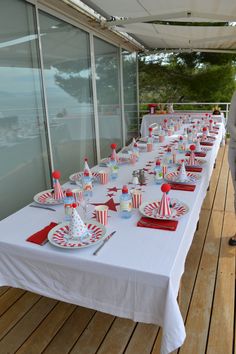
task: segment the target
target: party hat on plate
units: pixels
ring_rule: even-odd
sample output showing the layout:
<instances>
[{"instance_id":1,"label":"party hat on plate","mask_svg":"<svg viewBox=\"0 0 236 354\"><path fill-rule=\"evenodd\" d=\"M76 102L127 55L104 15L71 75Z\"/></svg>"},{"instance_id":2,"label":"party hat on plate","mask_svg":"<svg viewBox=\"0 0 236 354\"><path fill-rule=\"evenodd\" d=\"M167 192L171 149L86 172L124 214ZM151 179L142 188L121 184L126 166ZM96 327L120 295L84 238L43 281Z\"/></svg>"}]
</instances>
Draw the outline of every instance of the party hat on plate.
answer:
<instances>
[{"instance_id":1,"label":"party hat on plate","mask_svg":"<svg viewBox=\"0 0 236 354\"><path fill-rule=\"evenodd\" d=\"M185 167L185 163L184 160L182 160L180 169L177 179L177 181L181 182L185 182L188 179Z\"/></svg>"},{"instance_id":2,"label":"party hat on plate","mask_svg":"<svg viewBox=\"0 0 236 354\"><path fill-rule=\"evenodd\" d=\"M195 145L191 144L193 145L190 145L190 156L188 160L188 165L192 166L195 165L195 154L194 152L196 148Z\"/></svg>"},{"instance_id":3,"label":"party hat on plate","mask_svg":"<svg viewBox=\"0 0 236 354\"><path fill-rule=\"evenodd\" d=\"M92 177L92 173L89 167L88 163L88 159L86 156L84 159L84 172L87 171L89 172L89 176Z\"/></svg>"},{"instance_id":4,"label":"party hat on plate","mask_svg":"<svg viewBox=\"0 0 236 354\"><path fill-rule=\"evenodd\" d=\"M202 151L200 143L200 139L197 139L196 146L196 152L201 152Z\"/></svg>"},{"instance_id":5,"label":"party hat on plate","mask_svg":"<svg viewBox=\"0 0 236 354\"><path fill-rule=\"evenodd\" d=\"M56 200L62 200L64 198L64 194L61 186L59 181L60 177L61 176L60 171L56 170L58 171L53 171L52 175L53 179L53 190L54 188L53 198Z\"/></svg>"},{"instance_id":6,"label":"party hat on plate","mask_svg":"<svg viewBox=\"0 0 236 354\"><path fill-rule=\"evenodd\" d=\"M170 185L165 183L161 187L161 189L163 193L163 195L159 205L158 214L158 215L163 217L172 215L171 214L170 204L169 197L167 195L168 192L170 191L171 187Z\"/></svg>"},{"instance_id":7,"label":"party hat on plate","mask_svg":"<svg viewBox=\"0 0 236 354\"><path fill-rule=\"evenodd\" d=\"M80 217L76 209L77 205L76 203L73 203L72 208L71 219L69 227L69 234L70 238L77 239L82 239L87 236L88 232L88 230L86 226Z\"/></svg>"}]
</instances>

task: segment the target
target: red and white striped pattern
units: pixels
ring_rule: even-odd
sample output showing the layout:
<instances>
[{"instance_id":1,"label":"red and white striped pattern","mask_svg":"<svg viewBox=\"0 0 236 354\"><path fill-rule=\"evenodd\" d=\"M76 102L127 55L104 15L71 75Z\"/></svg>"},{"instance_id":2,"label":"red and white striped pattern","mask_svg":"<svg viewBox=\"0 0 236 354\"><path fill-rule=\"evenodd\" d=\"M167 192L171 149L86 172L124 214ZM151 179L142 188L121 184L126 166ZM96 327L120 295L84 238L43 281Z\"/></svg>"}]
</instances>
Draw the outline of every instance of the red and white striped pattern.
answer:
<instances>
[{"instance_id":1,"label":"red and white striped pattern","mask_svg":"<svg viewBox=\"0 0 236 354\"><path fill-rule=\"evenodd\" d=\"M188 160L188 165L190 166L194 166L196 162L195 159L195 155L193 151L191 151L190 154L190 156Z\"/></svg>"},{"instance_id":2,"label":"red and white striped pattern","mask_svg":"<svg viewBox=\"0 0 236 354\"><path fill-rule=\"evenodd\" d=\"M95 209L96 220L100 223L104 225L107 225L108 221L108 207L105 205L98 205L100 206L96 206Z\"/></svg>"},{"instance_id":3,"label":"red and white striped pattern","mask_svg":"<svg viewBox=\"0 0 236 354\"><path fill-rule=\"evenodd\" d=\"M163 168L162 169L163 176L164 178L167 172L167 166L165 165L161 167Z\"/></svg>"},{"instance_id":4,"label":"red and white striped pattern","mask_svg":"<svg viewBox=\"0 0 236 354\"><path fill-rule=\"evenodd\" d=\"M107 184L108 182L108 172L104 171L100 171L99 174L99 179L101 184Z\"/></svg>"},{"instance_id":5,"label":"red and white striped pattern","mask_svg":"<svg viewBox=\"0 0 236 354\"><path fill-rule=\"evenodd\" d=\"M94 243L98 242L104 237L104 233L102 229L97 225L88 223L87 225L86 225L89 232L88 238L81 240L79 239L75 241L76 240L68 240L69 229L69 225L66 225L60 228L55 231L52 237L52 241L56 243L59 246L69 248L80 248L89 246Z\"/></svg>"},{"instance_id":6,"label":"red and white striped pattern","mask_svg":"<svg viewBox=\"0 0 236 354\"><path fill-rule=\"evenodd\" d=\"M140 191L133 191L132 194L132 202L133 208L139 208L139 207L142 203L142 192Z\"/></svg>"},{"instance_id":7,"label":"red and white striped pattern","mask_svg":"<svg viewBox=\"0 0 236 354\"><path fill-rule=\"evenodd\" d=\"M64 194L61 186L58 180L55 180L54 184L53 188L54 187L53 199L54 198L56 200L62 200L64 198Z\"/></svg>"},{"instance_id":8,"label":"red and white striped pattern","mask_svg":"<svg viewBox=\"0 0 236 354\"><path fill-rule=\"evenodd\" d=\"M170 216L171 214L171 210L169 204L169 199L164 191L162 198L160 202L158 213L159 215L163 217L166 216Z\"/></svg>"}]
</instances>

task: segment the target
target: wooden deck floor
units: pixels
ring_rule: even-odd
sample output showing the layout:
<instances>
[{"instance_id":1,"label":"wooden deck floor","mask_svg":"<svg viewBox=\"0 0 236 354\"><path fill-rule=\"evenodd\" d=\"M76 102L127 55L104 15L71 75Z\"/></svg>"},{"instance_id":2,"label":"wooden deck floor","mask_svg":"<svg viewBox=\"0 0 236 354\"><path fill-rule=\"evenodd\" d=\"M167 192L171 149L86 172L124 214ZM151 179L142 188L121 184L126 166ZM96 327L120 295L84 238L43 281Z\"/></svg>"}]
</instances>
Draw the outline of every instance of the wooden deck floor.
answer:
<instances>
[{"instance_id":1,"label":"wooden deck floor","mask_svg":"<svg viewBox=\"0 0 236 354\"><path fill-rule=\"evenodd\" d=\"M186 267L182 281L180 303L182 314L186 324L187 338L181 349L175 353L184 354L236 354L235 331L235 248L228 246L228 239L236 229L236 223L233 205L233 187L229 172L227 160L227 146L220 149L217 160L217 164L212 177L209 191L202 207L200 223L186 261ZM161 331L157 326L143 324L105 314L81 307L61 302L18 289L3 287L0 290L0 354L14 353L21 354L63 354L67 353L78 354L116 354L120 353L131 354L156 354L160 352Z\"/></svg>"}]
</instances>

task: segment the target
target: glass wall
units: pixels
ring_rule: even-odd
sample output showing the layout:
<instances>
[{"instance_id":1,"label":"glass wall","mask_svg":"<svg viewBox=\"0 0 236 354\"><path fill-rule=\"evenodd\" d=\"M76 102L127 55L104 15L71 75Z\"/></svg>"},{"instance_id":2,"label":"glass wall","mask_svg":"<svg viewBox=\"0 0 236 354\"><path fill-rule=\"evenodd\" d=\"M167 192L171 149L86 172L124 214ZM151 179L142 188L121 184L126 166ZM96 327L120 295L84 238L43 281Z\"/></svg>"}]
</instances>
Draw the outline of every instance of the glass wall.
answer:
<instances>
[{"instance_id":1,"label":"glass wall","mask_svg":"<svg viewBox=\"0 0 236 354\"><path fill-rule=\"evenodd\" d=\"M97 101L99 125L101 157L107 157L110 153L110 143L116 143L119 149L122 147L122 122L121 115L120 92L120 83L119 52L119 48L112 45L96 37L95 36L94 41L95 62L96 70Z\"/></svg>"},{"instance_id":2,"label":"glass wall","mask_svg":"<svg viewBox=\"0 0 236 354\"><path fill-rule=\"evenodd\" d=\"M136 53L131 53L124 50L122 51L123 69L123 81L124 103L125 125L125 139L126 143L130 142L133 137L138 137L138 122L137 99L137 57Z\"/></svg>"},{"instance_id":3,"label":"glass wall","mask_svg":"<svg viewBox=\"0 0 236 354\"><path fill-rule=\"evenodd\" d=\"M0 199L1 203L0 214L1 219L30 202L36 193L49 187L49 172L43 121L44 112L42 103L38 56L37 38L35 27L34 7L20 0L1 0L0 23L0 139Z\"/></svg>"},{"instance_id":4,"label":"glass wall","mask_svg":"<svg viewBox=\"0 0 236 354\"><path fill-rule=\"evenodd\" d=\"M91 70L89 40L89 34L61 20L41 12L39 16L43 58L45 83L53 154L54 168L61 170L63 181L67 181L70 174L82 170L84 156L88 157L90 166L96 164L94 121L93 104L91 84Z\"/></svg>"}]
</instances>

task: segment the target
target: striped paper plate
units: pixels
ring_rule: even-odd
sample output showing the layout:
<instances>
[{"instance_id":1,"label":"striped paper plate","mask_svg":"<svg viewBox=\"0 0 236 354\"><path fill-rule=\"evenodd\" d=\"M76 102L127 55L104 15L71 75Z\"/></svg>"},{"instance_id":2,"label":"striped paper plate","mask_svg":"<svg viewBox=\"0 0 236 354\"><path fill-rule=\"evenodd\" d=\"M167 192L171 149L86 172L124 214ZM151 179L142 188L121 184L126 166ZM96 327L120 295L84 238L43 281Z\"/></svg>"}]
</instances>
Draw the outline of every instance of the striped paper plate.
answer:
<instances>
[{"instance_id":1,"label":"striped paper plate","mask_svg":"<svg viewBox=\"0 0 236 354\"><path fill-rule=\"evenodd\" d=\"M176 199L171 198L170 200L171 210L171 215L167 217L167 216L164 217L159 215L158 213L160 201L155 201L142 203L140 207L139 206L139 211L145 216L151 218L157 219L174 220L181 218L184 215L189 212L189 207L184 203Z\"/></svg>"},{"instance_id":2,"label":"striped paper plate","mask_svg":"<svg viewBox=\"0 0 236 354\"><path fill-rule=\"evenodd\" d=\"M82 172L77 172L69 176L69 180L73 182L80 181L80 180L82 177L84 172L80 171ZM97 179L99 175L99 173L97 172L92 172L93 181L95 182Z\"/></svg>"},{"instance_id":3,"label":"striped paper plate","mask_svg":"<svg viewBox=\"0 0 236 354\"><path fill-rule=\"evenodd\" d=\"M34 201L39 204L50 205L54 205L63 204L63 200L55 200L53 197L52 193L53 189L51 189L39 193L34 196Z\"/></svg>"},{"instance_id":4,"label":"striped paper plate","mask_svg":"<svg viewBox=\"0 0 236 354\"><path fill-rule=\"evenodd\" d=\"M55 227L49 232L48 237L49 242L55 246L66 249L70 249L83 248L91 246L103 240L106 234L106 228L101 224L95 221L91 220L86 223L88 231L87 237L83 238L83 240L77 239L70 239L69 234L69 223L67 222L59 224Z\"/></svg>"},{"instance_id":5,"label":"striped paper plate","mask_svg":"<svg viewBox=\"0 0 236 354\"><path fill-rule=\"evenodd\" d=\"M177 171L172 171L174 172L167 173L165 176L165 180L169 182L178 183L182 183L186 184L191 183L189 184L194 183L202 177L200 176L202 175L191 172L186 172L187 176L187 179L184 181L183 182L178 180L179 178L179 172Z\"/></svg>"}]
</instances>

